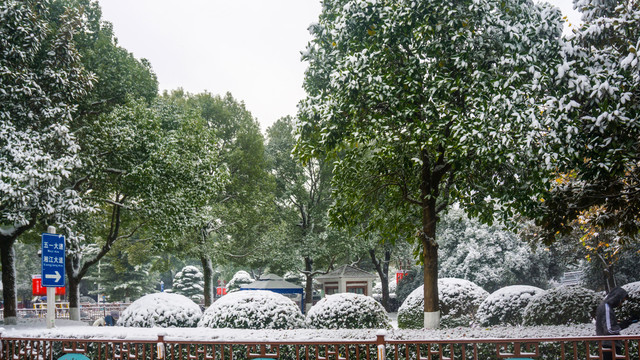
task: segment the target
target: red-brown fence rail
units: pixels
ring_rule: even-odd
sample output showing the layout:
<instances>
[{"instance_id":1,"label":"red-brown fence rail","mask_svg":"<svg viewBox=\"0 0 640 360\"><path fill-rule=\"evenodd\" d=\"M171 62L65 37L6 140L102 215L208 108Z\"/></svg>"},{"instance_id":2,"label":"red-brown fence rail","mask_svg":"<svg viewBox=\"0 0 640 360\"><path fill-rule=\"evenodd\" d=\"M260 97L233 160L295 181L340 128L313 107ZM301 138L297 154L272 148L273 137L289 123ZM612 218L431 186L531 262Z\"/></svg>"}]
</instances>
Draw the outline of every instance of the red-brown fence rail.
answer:
<instances>
[{"instance_id":1,"label":"red-brown fence rail","mask_svg":"<svg viewBox=\"0 0 640 360\"><path fill-rule=\"evenodd\" d=\"M160 335L157 340L105 339L96 340L84 339L22 338L3 337L0 333L0 360L51 360L58 359L66 354L81 354L93 360L151 360L156 359L179 360L243 360L266 359L315 360L454 360L519 359L571 359L590 360L601 359L613 350L603 346L613 340L618 344L617 354L612 354L612 359L638 360L640 351L640 336L504 339L392 340L380 334L376 340L366 341L296 342L268 341L262 342L240 341L233 342L207 341L190 342L167 339Z\"/></svg>"}]
</instances>

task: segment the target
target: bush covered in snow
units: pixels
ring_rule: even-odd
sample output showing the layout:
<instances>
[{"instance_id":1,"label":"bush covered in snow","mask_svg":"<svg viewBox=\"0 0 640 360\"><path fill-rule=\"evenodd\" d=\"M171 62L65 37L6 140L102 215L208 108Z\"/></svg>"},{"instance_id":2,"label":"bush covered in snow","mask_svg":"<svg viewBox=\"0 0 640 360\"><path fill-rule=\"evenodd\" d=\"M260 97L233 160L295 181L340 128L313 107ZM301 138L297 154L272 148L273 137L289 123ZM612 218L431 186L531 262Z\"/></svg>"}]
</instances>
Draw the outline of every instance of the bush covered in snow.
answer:
<instances>
[{"instance_id":1,"label":"bush covered in snow","mask_svg":"<svg viewBox=\"0 0 640 360\"><path fill-rule=\"evenodd\" d=\"M133 327L195 327L198 323L202 316L202 312L199 306L191 300L183 295L167 293L162 292L146 295L135 301L121 313L118 323L119 326Z\"/></svg>"},{"instance_id":2,"label":"bush covered in snow","mask_svg":"<svg viewBox=\"0 0 640 360\"><path fill-rule=\"evenodd\" d=\"M603 298L593 291L579 286L560 286L540 293L532 297L529 304L525 309L523 317L523 325L559 325L585 323L591 322L594 317L596 307Z\"/></svg>"},{"instance_id":3,"label":"bush covered in snow","mask_svg":"<svg viewBox=\"0 0 640 360\"><path fill-rule=\"evenodd\" d=\"M489 295L481 304L476 314L477 323L483 326L500 325L519 325L522 323L524 310L533 296L544 291L537 287L521 285L503 287Z\"/></svg>"},{"instance_id":4,"label":"bush covered in snow","mask_svg":"<svg viewBox=\"0 0 640 360\"><path fill-rule=\"evenodd\" d=\"M247 329L288 329L304 327L304 318L298 306L290 299L282 295L270 291L256 290L242 290L224 296L212 304L205 312L198 326L201 327Z\"/></svg>"},{"instance_id":5,"label":"bush covered in snow","mask_svg":"<svg viewBox=\"0 0 640 360\"><path fill-rule=\"evenodd\" d=\"M391 328L390 319L385 309L381 304L371 297L358 294L344 293L327 296L321 300L309 310L306 321L310 328L323 329L370 329Z\"/></svg>"},{"instance_id":6,"label":"bush covered in snow","mask_svg":"<svg viewBox=\"0 0 640 360\"><path fill-rule=\"evenodd\" d=\"M441 315L441 327L469 326L474 320L475 314L478 308L483 301L489 294L477 285L467 280L450 278L444 278L438 280L439 303ZM409 295L398 311L398 326L401 328L422 328L424 324L424 291L423 286L420 286Z\"/></svg>"},{"instance_id":7,"label":"bush covered in snow","mask_svg":"<svg viewBox=\"0 0 640 360\"><path fill-rule=\"evenodd\" d=\"M248 272L242 270L235 273L231 280L227 283L226 287L229 292L233 292L239 290L240 286L244 284L250 284L254 282L254 280Z\"/></svg>"},{"instance_id":8,"label":"bush covered in snow","mask_svg":"<svg viewBox=\"0 0 640 360\"><path fill-rule=\"evenodd\" d=\"M626 301L622 305L619 311L619 319L637 318L640 317L640 281L627 284L621 287L628 292L628 296Z\"/></svg>"},{"instance_id":9,"label":"bush covered in snow","mask_svg":"<svg viewBox=\"0 0 640 360\"><path fill-rule=\"evenodd\" d=\"M201 303L204 299L204 277L201 271L196 266L185 266L181 271L176 274L173 280L173 287L172 292L186 296L196 303Z\"/></svg>"}]
</instances>

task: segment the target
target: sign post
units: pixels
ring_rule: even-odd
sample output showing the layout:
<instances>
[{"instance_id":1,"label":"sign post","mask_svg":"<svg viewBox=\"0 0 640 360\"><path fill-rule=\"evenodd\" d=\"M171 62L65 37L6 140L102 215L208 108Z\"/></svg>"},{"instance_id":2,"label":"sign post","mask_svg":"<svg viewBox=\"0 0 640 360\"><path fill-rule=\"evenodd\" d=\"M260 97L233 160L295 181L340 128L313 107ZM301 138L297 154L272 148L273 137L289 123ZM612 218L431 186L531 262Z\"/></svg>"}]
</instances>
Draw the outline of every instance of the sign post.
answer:
<instances>
[{"instance_id":1,"label":"sign post","mask_svg":"<svg viewBox=\"0 0 640 360\"><path fill-rule=\"evenodd\" d=\"M47 311L46 320L47 328L51 328L55 327L55 315L56 311L55 304L55 288L64 286L65 282L65 239L63 235L55 234L56 230L55 227L49 226L46 233L42 233L42 275L41 273L42 286L47 288Z\"/></svg>"}]
</instances>

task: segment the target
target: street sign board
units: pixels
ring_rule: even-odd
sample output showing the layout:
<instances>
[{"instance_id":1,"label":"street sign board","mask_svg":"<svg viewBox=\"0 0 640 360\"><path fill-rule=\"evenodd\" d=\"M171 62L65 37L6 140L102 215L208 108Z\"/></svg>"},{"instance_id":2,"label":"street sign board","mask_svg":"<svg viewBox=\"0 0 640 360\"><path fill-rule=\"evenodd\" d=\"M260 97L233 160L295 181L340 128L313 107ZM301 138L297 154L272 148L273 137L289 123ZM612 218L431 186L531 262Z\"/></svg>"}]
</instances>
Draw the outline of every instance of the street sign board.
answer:
<instances>
[{"instance_id":1,"label":"street sign board","mask_svg":"<svg viewBox=\"0 0 640 360\"><path fill-rule=\"evenodd\" d=\"M63 235L46 233L42 233L42 273L41 278L43 287L60 287L65 285L65 239Z\"/></svg>"}]
</instances>

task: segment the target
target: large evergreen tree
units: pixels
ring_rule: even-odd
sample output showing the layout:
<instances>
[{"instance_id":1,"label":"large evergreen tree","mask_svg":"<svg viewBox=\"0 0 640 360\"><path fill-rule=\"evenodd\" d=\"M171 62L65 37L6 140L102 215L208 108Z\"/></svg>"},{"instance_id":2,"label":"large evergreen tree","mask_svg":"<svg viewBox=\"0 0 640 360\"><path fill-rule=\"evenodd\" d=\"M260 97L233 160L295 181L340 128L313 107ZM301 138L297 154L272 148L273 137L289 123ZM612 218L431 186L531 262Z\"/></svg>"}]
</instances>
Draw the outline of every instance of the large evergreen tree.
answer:
<instances>
[{"instance_id":1,"label":"large evergreen tree","mask_svg":"<svg viewBox=\"0 0 640 360\"><path fill-rule=\"evenodd\" d=\"M326 0L318 23L310 27L313 37L303 57L309 64L305 79L306 99L301 104L297 152L307 159L329 155L339 159L335 165L333 183L336 200L332 213L333 223L347 227L366 221L387 232L392 229L403 238L419 243L424 264L425 327L432 328L439 325L437 278L438 264L436 226L440 213L458 200L473 213L490 222L498 199L507 204L515 198L531 198L544 190L544 176L525 172L529 166L533 135L528 133L540 110L536 101L549 80L545 66L553 65L558 50L561 27L559 10L527 0L403 1L383 2L347 0ZM405 215L386 219L385 214L392 209Z\"/></svg>"}]
</instances>

